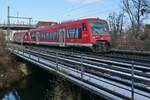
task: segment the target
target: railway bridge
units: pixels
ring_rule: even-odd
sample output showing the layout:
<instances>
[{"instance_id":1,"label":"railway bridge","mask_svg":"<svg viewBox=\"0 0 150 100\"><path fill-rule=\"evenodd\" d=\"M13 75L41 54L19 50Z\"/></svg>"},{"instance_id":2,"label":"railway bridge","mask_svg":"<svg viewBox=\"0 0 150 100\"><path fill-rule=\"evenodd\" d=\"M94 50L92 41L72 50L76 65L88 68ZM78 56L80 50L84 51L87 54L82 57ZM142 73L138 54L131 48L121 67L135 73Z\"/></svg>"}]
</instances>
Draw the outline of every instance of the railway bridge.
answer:
<instances>
[{"instance_id":1,"label":"railway bridge","mask_svg":"<svg viewBox=\"0 0 150 100\"><path fill-rule=\"evenodd\" d=\"M14 32L18 31L25 30L35 29L36 27L36 25L31 24L33 25L29 24L14 24L16 23L8 24L10 25L3 23L5 24L0 24L0 29L4 30L2 31L8 31L4 33L6 34L6 40L9 41L10 41L12 37Z\"/></svg>"},{"instance_id":2,"label":"railway bridge","mask_svg":"<svg viewBox=\"0 0 150 100\"><path fill-rule=\"evenodd\" d=\"M0 24L0 29L6 30L10 29L8 30L27 30L36 28L36 25L22 24L9 24L11 25L5 24Z\"/></svg>"},{"instance_id":3,"label":"railway bridge","mask_svg":"<svg viewBox=\"0 0 150 100\"><path fill-rule=\"evenodd\" d=\"M81 87L90 91L95 94L105 98L105 99L112 100L150 100L150 60L146 58L141 59L143 58L138 59L137 57L132 57L132 59L129 59L126 55L125 53L123 58L119 53L118 56L114 56L114 54L108 54L85 52L74 50L62 49L46 47L28 46L23 46L11 44L8 44L8 50L13 54L25 60L35 64L42 68L43 68L55 74L57 74L71 82Z\"/></svg>"}]
</instances>

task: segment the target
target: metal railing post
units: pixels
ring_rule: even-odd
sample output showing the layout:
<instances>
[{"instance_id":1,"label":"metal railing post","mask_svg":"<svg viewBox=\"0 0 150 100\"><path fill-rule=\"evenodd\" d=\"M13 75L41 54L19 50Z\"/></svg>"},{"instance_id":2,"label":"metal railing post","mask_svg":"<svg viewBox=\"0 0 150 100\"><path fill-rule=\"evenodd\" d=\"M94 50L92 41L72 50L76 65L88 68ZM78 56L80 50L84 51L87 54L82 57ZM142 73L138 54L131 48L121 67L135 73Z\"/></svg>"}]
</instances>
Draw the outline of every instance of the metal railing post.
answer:
<instances>
[{"instance_id":1,"label":"metal railing post","mask_svg":"<svg viewBox=\"0 0 150 100\"><path fill-rule=\"evenodd\" d=\"M38 58L38 62L41 60L39 58L41 57L37 56Z\"/></svg>"},{"instance_id":2,"label":"metal railing post","mask_svg":"<svg viewBox=\"0 0 150 100\"><path fill-rule=\"evenodd\" d=\"M56 51L56 67L58 71L58 51Z\"/></svg>"},{"instance_id":3,"label":"metal railing post","mask_svg":"<svg viewBox=\"0 0 150 100\"><path fill-rule=\"evenodd\" d=\"M83 79L83 70L84 72L83 63L83 55L81 53L81 79Z\"/></svg>"},{"instance_id":4,"label":"metal railing post","mask_svg":"<svg viewBox=\"0 0 150 100\"><path fill-rule=\"evenodd\" d=\"M21 51L23 52L23 56L24 54L23 43L23 38L21 41L21 48L22 50Z\"/></svg>"},{"instance_id":5,"label":"metal railing post","mask_svg":"<svg viewBox=\"0 0 150 100\"><path fill-rule=\"evenodd\" d=\"M134 61L132 61L132 67L131 65L132 69L131 73L132 71L132 91L131 89L132 95L132 100L134 100Z\"/></svg>"},{"instance_id":6,"label":"metal railing post","mask_svg":"<svg viewBox=\"0 0 150 100\"><path fill-rule=\"evenodd\" d=\"M33 50L30 48L26 49L29 51L29 57L31 60L31 54L30 50Z\"/></svg>"}]
</instances>

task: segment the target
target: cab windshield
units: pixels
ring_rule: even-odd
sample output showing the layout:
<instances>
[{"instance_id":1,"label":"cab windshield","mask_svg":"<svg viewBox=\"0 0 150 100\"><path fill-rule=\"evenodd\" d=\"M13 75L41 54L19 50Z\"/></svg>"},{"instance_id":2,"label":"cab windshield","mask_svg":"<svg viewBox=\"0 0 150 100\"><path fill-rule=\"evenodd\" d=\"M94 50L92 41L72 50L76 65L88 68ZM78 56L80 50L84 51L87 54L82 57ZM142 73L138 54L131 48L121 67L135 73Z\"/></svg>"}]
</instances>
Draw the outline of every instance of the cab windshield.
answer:
<instances>
[{"instance_id":1,"label":"cab windshield","mask_svg":"<svg viewBox=\"0 0 150 100\"><path fill-rule=\"evenodd\" d=\"M96 22L90 22L90 25L92 30L92 34L95 35L108 35L108 30L109 32L108 27L108 26L106 22L94 21Z\"/></svg>"}]
</instances>

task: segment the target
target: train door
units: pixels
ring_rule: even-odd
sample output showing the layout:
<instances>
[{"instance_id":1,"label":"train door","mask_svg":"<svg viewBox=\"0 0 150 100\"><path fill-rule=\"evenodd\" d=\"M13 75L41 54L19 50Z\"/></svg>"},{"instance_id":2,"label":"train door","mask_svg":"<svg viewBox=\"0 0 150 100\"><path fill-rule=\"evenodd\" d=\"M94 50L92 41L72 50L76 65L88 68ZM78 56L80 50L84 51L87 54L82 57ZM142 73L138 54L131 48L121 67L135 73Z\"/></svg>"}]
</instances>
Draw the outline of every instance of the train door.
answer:
<instances>
[{"instance_id":1,"label":"train door","mask_svg":"<svg viewBox=\"0 0 150 100\"><path fill-rule=\"evenodd\" d=\"M39 45L39 34L40 36L39 32L36 32L36 44Z\"/></svg>"},{"instance_id":2,"label":"train door","mask_svg":"<svg viewBox=\"0 0 150 100\"><path fill-rule=\"evenodd\" d=\"M65 47L65 29L60 29L59 32L59 46L61 47Z\"/></svg>"}]
</instances>

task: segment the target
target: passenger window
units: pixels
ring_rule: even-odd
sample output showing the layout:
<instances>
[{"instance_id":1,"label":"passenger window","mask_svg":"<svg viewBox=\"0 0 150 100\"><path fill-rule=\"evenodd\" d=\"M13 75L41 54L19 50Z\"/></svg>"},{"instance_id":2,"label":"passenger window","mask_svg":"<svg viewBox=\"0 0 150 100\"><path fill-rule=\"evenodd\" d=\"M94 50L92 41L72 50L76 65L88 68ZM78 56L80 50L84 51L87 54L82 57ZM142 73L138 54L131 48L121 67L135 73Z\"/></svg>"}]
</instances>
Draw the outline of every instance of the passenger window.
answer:
<instances>
[{"instance_id":1,"label":"passenger window","mask_svg":"<svg viewBox=\"0 0 150 100\"><path fill-rule=\"evenodd\" d=\"M81 38L81 31L82 33L81 28L74 28L76 29L71 29L67 31L67 38Z\"/></svg>"},{"instance_id":2,"label":"passenger window","mask_svg":"<svg viewBox=\"0 0 150 100\"><path fill-rule=\"evenodd\" d=\"M52 40L54 40L54 32L50 33L52 34Z\"/></svg>"},{"instance_id":3,"label":"passenger window","mask_svg":"<svg viewBox=\"0 0 150 100\"><path fill-rule=\"evenodd\" d=\"M51 33L49 33L49 40L51 40Z\"/></svg>"},{"instance_id":4,"label":"passenger window","mask_svg":"<svg viewBox=\"0 0 150 100\"><path fill-rule=\"evenodd\" d=\"M69 37L70 38L74 38L74 37L76 30L74 29L70 29L69 31L68 29Z\"/></svg>"},{"instance_id":5,"label":"passenger window","mask_svg":"<svg viewBox=\"0 0 150 100\"><path fill-rule=\"evenodd\" d=\"M78 38L82 38L82 31L80 27L77 31L78 35Z\"/></svg>"},{"instance_id":6,"label":"passenger window","mask_svg":"<svg viewBox=\"0 0 150 100\"><path fill-rule=\"evenodd\" d=\"M36 35L33 33L32 32L31 37L33 40L36 40Z\"/></svg>"},{"instance_id":7,"label":"passenger window","mask_svg":"<svg viewBox=\"0 0 150 100\"><path fill-rule=\"evenodd\" d=\"M41 40L43 40L43 33L40 34Z\"/></svg>"},{"instance_id":8,"label":"passenger window","mask_svg":"<svg viewBox=\"0 0 150 100\"><path fill-rule=\"evenodd\" d=\"M56 32L53 32L53 40L56 40Z\"/></svg>"},{"instance_id":9,"label":"passenger window","mask_svg":"<svg viewBox=\"0 0 150 100\"><path fill-rule=\"evenodd\" d=\"M46 40L49 40L48 36L50 35L47 33L46 34Z\"/></svg>"},{"instance_id":10,"label":"passenger window","mask_svg":"<svg viewBox=\"0 0 150 100\"><path fill-rule=\"evenodd\" d=\"M57 32L49 32L51 33L47 33L46 38L49 40L56 40L57 38Z\"/></svg>"}]
</instances>

